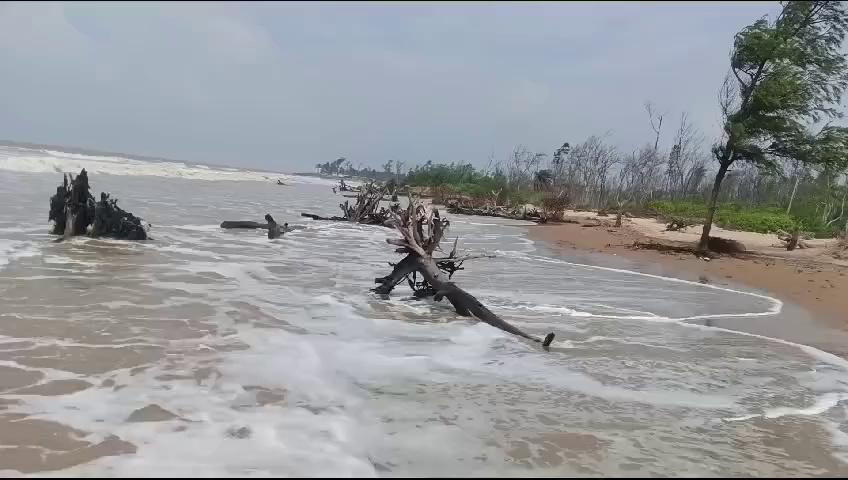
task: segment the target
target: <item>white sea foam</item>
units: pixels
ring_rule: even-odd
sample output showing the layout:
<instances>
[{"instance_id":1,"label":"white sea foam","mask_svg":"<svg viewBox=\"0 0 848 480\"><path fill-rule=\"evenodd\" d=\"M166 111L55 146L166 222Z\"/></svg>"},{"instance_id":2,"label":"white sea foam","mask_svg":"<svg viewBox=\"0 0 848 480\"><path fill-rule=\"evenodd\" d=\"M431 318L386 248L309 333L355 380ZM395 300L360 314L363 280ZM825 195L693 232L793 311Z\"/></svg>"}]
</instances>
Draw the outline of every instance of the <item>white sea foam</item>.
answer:
<instances>
[{"instance_id":1,"label":"white sea foam","mask_svg":"<svg viewBox=\"0 0 848 480\"><path fill-rule=\"evenodd\" d=\"M38 247L32 242L28 241L12 240L4 239L0 238L0 268L1 268L13 261L18 259L37 255L39 251Z\"/></svg>"},{"instance_id":2,"label":"white sea foam","mask_svg":"<svg viewBox=\"0 0 848 480\"><path fill-rule=\"evenodd\" d=\"M703 284L698 282L623 269L570 262L553 258L530 255L520 252L498 250L496 254L532 261L567 265L589 269L613 272L642 277L652 278L674 283L683 283L706 289L718 290L761 299L769 301L771 305L767 310L756 312L734 313L723 313L696 315L674 318L669 318L652 314L641 316L627 316L599 315L583 312L581 316L593 316L617 319L633 319L655 321L680 321L715 318L771 316L779 314L782 310L783 302L776 298L769 296L747 291L733 289L710 284Z\"/></svg>"},{"instance_id":3,"label":"white sea foam","mask_svg":"<svg viewBox=\"0 0 848 480\"><path fill-rule=\"evenodd\" d=\"M199 165L170 161L150 161L138 160L122 157L86 155L49 150L40 150L24 148L0 146L0 170L31 173L77 173L84 167L89 174L98 174L167 177L195 180L220 181L256 181L267 182L279 179L287 183L300 183L333 184L330 180L313 177L294 176L280 173Z\"/></svg>"},{"instance_id":4,"label":"white sea foam","mask_svg":"<svg viewBox=\"0 0 848 480\"><path fill-rule=\"evenodd\" d=\"M767 409L761 414L751 414L738 417L726 418L725 421L741 421L748 420L753 418L762 417L769 419L779 418L785 416L796 415L803 416L820 415L835 407L842 401L848 400L848 392L827 392L818 397L814 403L808 407L800 408L780 407Z\"/></svg>"}]
</instances>

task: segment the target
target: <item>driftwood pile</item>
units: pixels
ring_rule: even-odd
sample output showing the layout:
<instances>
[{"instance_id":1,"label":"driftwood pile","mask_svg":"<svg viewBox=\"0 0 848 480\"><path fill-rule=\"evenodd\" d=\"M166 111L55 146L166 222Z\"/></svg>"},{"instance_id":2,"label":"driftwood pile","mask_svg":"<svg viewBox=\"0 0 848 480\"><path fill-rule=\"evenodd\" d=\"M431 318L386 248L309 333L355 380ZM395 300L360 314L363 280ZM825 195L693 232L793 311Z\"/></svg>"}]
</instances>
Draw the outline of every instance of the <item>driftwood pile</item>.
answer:
<instances>
[{"instance_id":1,"label":"driftwood pile","mask_svg":"<svg viewBox=\"0 0 848 480\"><path fill-rule=\"evenodd\" d=\"M446 207L448 213L455 214L496 217L517 220L523 220L532 221L538 223L547 223L549 217L544 213L535 208L527 210L522 207L516 208L510 208L502 206L494 206L474 207L462 206L459 202L449 201Z\"/></svg>"},{"instance_id":2,"label":"driftwood pile","mask_svg":"<svg viewBox=\"0 0 848 480\"><path fill-rule=\"evenodd\" d=\"M346 184L345 180L340 178L338 187L333 187L333 192L337 194L337 190L341 192L359 192L361 187L352 187Z\"/></svg>"},{"instance_id":3,"label":"driftwood pile","mask_svg":"<svg viewBox=\"0 0 848 480\"><path fill-rule=\"evenodd\" d=\"M389 208L384 207L379 204L388 193L395 201L397 197L391 184L382 185L371 182L359 188L353 204L348 200L339 206L344 215L327 217L309 213L301 213L301 216L316 220L333 221L341 221L371 225L391 226L387 223L391 220L393 212L397 212L400 208L398 203L391 204Z\"/></svg>"},{"instance_id":4,"label":"driftwood pile","mask_svg":"<svg viewBox=\"0 0 848 480\"><path fill-rule=\"evenodd\" d=\"M679 231L684 229L704 222L704 220L686 217L671 216L667 221L666 231Z\"/></svg>"},{"instance_id":5,"label":"driftwood pile","mask_svg":"<svg viewBox=\"0 0 848 480\"><path fill-rule=\"evenodd\" d=\"M70 174L64 175L63 184L57 187L56 193L50 199L49 221L54 222L51 233L66 239L74 236L87 235L95 238L104 237L131 240L144 240L148 238L147 232L140 218L118 207L117 200L112 198L106 193L101 193L100 200L96 202L91 193L86 169L82 170L75 178Z\"/></svg>"},{"instance_id":6,"label":"driftwood pile","mask_svg":"<svg viewBox=\"0 0 848 480\"><path fill-rule=\"evenodd\" d=\"M400 262L391 265L393 269L389 276L374 278L378 286L373 289L375 293L387 295L402 281L406 280L418 298L431 297L437 302L446 297L460 316L471 316L510 333L540 343L546 348L554 340L554 334L550 333L542 340L529 334L506 322L487 308L473 296L449 280L455 271L461 269L461 263L469 257L456 257L456 242L449 257L439 258L433 257L450 223L446 219L440 217L438 210L429 211L421 205L411 201L407 210L394 210L390 224L401 234L401 238L387 239L388 243L397 247L396 252L406 255ZM417 280L420 273L422 280Z\"/></svg>"}]
</instances>

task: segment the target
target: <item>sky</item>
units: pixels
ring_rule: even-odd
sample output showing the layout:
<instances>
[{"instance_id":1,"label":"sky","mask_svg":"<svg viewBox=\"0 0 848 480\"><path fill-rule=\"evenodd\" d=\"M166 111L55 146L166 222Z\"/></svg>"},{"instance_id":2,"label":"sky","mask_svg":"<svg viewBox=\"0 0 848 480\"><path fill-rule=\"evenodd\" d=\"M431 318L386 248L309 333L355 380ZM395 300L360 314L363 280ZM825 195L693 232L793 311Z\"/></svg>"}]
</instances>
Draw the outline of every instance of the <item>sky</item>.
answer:
<instances>
[{"instance_id":1,"label":"sky","mask_svg":"<svg viewBox=\"0 0 848 480\"><path fill-rule=\"evenodd\" d=\"M72 146L207 163L288 171L310 171L316 165L343 156L356 165L378 167L390 159L415 163L463 161L485 166L491 156L504 160L516 145L551 154L562 142L579 143L591 135L604 135L624 152L654 140L644 103L649 100L665 115L663 144L668 142L683 110L710 141L720 132L717 92L727 71L734 33L762 16L778 12L778 2L616 2L322 3L318 2L198 3L113 2L71 3L4 2L0 4L0 134L1 139Z\"/></svg>"}]
</instances>

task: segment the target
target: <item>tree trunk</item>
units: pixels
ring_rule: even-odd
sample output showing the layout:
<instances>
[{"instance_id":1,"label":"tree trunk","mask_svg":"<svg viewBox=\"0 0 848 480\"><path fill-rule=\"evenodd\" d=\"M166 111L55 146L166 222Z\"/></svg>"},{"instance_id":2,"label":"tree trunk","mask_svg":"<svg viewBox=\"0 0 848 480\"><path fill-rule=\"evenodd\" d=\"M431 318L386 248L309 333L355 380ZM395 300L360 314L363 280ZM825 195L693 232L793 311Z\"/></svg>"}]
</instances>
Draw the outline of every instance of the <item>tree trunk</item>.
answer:
<instances>
[{"instance_id":1,"label":"tree trunk","mask_svg":"<svg viewBox=\"0 0 848 480\"><path fill-rule=\"evenodd\" d=\"M720 167L716 175L710 199L708 206L707 217L704 224L701 237L698 245L697 250L703 252L708 250L709 236L715 213L721 184L726 174L731 162L722 160L720 164Z\"/></svg>"},{"instance_id":2,"label":"tree trunk","mask_svg":"<svg viewBox=\"0 0 848 480\"><path fill-rule=\"evenodd\" d=\"M88 226L92 223L93 219L90 211L89 204L94 202L90 194L87 173L84 168L76 178L70 177L70 185L65 197L65 223L64 238L68 240L71 236L84 235Z\"/></svg>"},{"instance_id":3,"label":"tree trunk","mask_svg":"<svg viewBox=\"0 0 848 480\"><path fill-rule=\"evenodd\" d=\"M787 243L787 248L786 246L787 251L792 251L797 248L799 243L800 237L800 228L796 227L792 233Z\"/></svg>"},{"instance_id":4,"label":"tree trunk","mask_svg":"<svg viewBox=\"0 0 848 480\"><path fill-rule=\"evenodd\" d=\"M786 212L787 216L789 214L795 197L799 181L799 176L796 174L793 188L790 197Z\"/></svg>"}]
</instances>

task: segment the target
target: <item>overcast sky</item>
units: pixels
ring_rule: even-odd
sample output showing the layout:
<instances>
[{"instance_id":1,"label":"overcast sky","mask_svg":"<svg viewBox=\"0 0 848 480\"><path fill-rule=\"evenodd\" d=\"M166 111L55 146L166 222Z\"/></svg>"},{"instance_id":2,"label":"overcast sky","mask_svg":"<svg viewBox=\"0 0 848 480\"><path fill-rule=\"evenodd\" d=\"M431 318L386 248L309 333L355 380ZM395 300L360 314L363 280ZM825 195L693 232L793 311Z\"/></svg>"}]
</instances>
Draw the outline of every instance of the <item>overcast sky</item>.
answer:
<instances>
[{"instance_id":1,"label":"overcast sky","mask_svg":"<svg viewBox=\"0 0 848 480\"><path fill-rule=\"evenodd\" d=\"M716 95L727 68L734 32L778 7L777 2L585 3L277 3L0 3L0 139L67 145L195 161L288 171L309 169L317 163L345 156L355 164L377 166L389 159L417 162L467 161L484 166L490 154L503 159L517 143L548 154L565 141L574 144L593 134L611 133L611 141L626 151L648 141L652 135L643 103L650 99L666 115L669 135L683 109L708 137L719 131Z\"/></svg>"}]
</instances>

